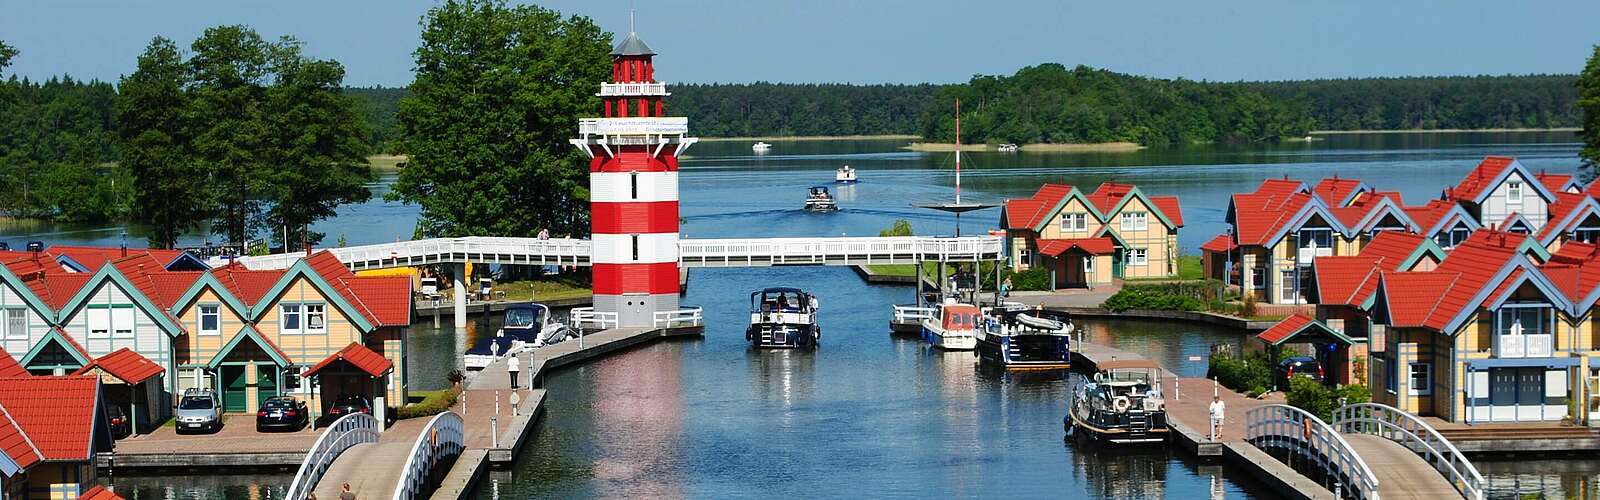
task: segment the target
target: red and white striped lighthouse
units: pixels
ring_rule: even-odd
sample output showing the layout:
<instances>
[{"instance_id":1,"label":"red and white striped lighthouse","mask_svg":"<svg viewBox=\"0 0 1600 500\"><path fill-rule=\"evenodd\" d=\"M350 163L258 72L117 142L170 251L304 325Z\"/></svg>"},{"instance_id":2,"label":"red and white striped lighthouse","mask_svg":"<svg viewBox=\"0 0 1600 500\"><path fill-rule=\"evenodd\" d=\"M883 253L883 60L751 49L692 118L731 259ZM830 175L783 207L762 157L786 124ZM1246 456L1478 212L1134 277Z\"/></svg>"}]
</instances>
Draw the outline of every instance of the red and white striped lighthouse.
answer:
<instances>
[{"instance_id":1,"label":"red and white striped lighthouse","mask_svg":"<svg viewBox=\"0 0 1600 500\"><path fill-rule=\"evenodd\" d=\"M696 139L687 137L687 118L663 116L666 85L654 80L653 51L632 32L613 49L612 83L603 83L598 95L604 101L602 118L580 119L580 138L571 141L590 157L592 252L594 307L597 312L618 312L619 326L654 326L654 312L677 310L679 289L678 250L679 219L678 200L678 158Z\"/></svg>"}]
</instances>

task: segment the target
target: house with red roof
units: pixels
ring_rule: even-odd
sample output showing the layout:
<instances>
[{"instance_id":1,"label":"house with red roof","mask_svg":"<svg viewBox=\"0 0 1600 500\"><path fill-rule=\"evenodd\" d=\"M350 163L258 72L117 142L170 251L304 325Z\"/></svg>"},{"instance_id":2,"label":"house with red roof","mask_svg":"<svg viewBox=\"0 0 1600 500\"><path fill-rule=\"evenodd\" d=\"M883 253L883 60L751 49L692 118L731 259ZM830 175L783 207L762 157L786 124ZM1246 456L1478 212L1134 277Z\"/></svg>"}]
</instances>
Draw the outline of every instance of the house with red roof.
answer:
<instances>
[{"instance_id":1,"label":"house with red roof","mask_svg":"<svg viewBox=\"0 0 1600 500\"><path fill-rule=\"evenodd\" d=\"M1006 250L1010 266L1019 271L1044 266L1050 270L1052 288L1091 287L1126 278L1157 278L1174 276L1177 272L1177 232L1183 225L1182 208L1177 197L1148 195L1134 185L1107 181L1090 193L1085 193L1072 186L1046 183L1030 198L1007 200L1002 209L1001 226L1006 232Z\"/></svg>"},{"instance_id":2,"label":"house with red roof","mask_svg":"<svg viewBox=\"0 0 1600 500\"><path fill-rule=\"evenodd\" d=\"M1577 194L1565 192L1558 192L1556 201L1549 206L1549 221L1535 233L1541 245L1551 252L1557 252L1563 245L1573 242L1593 244L1600 240L1600 200L1586 194Z\"/></svg>"},{"instance_id":3,"label":"house with red roof","mask_svg":"<svg viewBox=\"0 0 1600 500\"><path fill-rule=\"evenodd\" d=\"M166 369L132 350L126 347L94 359L74 373L74 375L91 375L100 378L105 404L120 408L123 415L131 419L130 433L137 435L157 427L170 415L167 402L164 398L167 388L164 384Z\"/></svg>"},{"instance_id":4,"label":"house with red roof","mask_svg":"<svg viewBox=\"0 0 1600 500\"><path fill-rule=\"evenodd\" d=\"M111 451L113 444L98 379L90 376L26 377L0 377L0 452L0 483L7 498L77 498L95 487L98 473L93 459L98 453Z\"/></svg>"},{"instance_id":5,"label":"house with red roof","mask_svg":"<svg viewBox=\"0 0 1600 500\"><path fill-rule=\"evenodd\" d=\"M1581 397L1587 356L1581 349L1588 315L1569 298L1585 286L1584 272L1567 268L1572 264L1544 253L1551 261L1542 265L1537 251L1543 249L1528 235L1487 229L1478 231L1455 248L1435 269L1424 271L1381 271L1373 297L1372 316L1382 327L1383 352L1372 355L1373 399L1421 415L1435 416L1455 423L1557 421L1570 417L1567 401Z\"/></svg>"},{"instance_id":6,"label":"house with red roof","mask_svg":"<svg viewBox=\"0 0 1600 500\"><path fill-rule=\"evenodd\" d=\"M1583 193L1584 187L1575 175L1569 174L1560 174L1550 173L1542 170L1535 175L1537 181L1542 184L1550 191L1554 193Z\"/></svg>"},{"instance_id":7,"label":"house with red roof","mask_svg":"<svg viewBox=\"0 0 1600 500\"><path fill-rule=\"evenodd\" d=\"M35 260L33 255L25 255L0 265L0 347L7 352L20 355L28 352L54 328L56 316L56 301L65 302L55 297L76 291L78 279L46 279L47 269L52 268L46 259ZM56 289L63 285L72 287L71 292ZM62 367L60 373L70 373L69 367ZM41 299L41 293L50 300ZM54 275L65 274L58 271Z\"/></svg>"},{"instance_id":8,"label":"house with red roof","mask_svg":"<svg viewBox=\"0 0 1600 500\"><path fill-rule=\"evenodd\" d=\"M1420 206L1409 206L1404 209L1420 229L1420 234L1432 239L1441 247L1448 250L1467 239L1472 233L1483 226L1455 200L1432 200Z\"/></svg>"},{"instance_id":9,"label":"house with red roof","mask_svg":"<svg viewBox=\"0 0 1600 500\"><path fill-rule=\"evenodd\" d=\"M1535 231L1541 228L1548 219L1548 205L1556 201L1555 193L1537 178L1536 174L1514 158L1503 156L1487 156L1456 185L1446 188L1442 194L1441 199L1457 202L1483 226L1497 228L1508 228L1508 220L1515 215L1523 219L1529 231Z\"/></svg>"}]
</instances>

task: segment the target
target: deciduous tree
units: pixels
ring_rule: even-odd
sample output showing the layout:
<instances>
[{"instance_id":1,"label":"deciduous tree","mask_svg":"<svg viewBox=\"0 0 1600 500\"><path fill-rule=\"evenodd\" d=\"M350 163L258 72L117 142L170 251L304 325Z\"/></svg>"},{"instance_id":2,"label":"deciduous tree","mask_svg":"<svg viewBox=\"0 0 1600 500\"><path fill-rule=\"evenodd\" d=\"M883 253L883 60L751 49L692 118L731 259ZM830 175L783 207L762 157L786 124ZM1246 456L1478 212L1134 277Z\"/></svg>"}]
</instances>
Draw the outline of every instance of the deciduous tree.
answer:
<instances>
[{"instance_id":1,"label":"deciduous tree","mask_svg":"<svg viewBox=\"0 0 1600 500\"><path fill-rule=\"evenodd\" d=\"M155 248L172 248L179 235L200 225L212 213L213 202L207 180L207 172L189 149L192 127L186 116L190 103L183 87L188 80L188 69L176 44L163 37L155 37L139 57L136 72L121 79L115 114L119 138L120 163L133 175L133 220L153 227L148 243Z\"/></svg>"},{"instance_id":2,"label":"deciduous tree","mask_svg":"<svg viewBox=\"0 0 1600 500\"><path fill-rule=\"evenodd\" d=\"M356 102L341 92L345 69L336 61L305 58L296 50L281 50L274 64L277 79L267 92L261 116L267 122L266 175L270 181L266 194L270 203L267 219L286 228L290 241L282 242L287 246L319 243L323 235L308 230L311 222L334 216L340 204L366 202L372 195L366 184L374 179L367 163L367 134Z\"/></svg>"}]
</instances>

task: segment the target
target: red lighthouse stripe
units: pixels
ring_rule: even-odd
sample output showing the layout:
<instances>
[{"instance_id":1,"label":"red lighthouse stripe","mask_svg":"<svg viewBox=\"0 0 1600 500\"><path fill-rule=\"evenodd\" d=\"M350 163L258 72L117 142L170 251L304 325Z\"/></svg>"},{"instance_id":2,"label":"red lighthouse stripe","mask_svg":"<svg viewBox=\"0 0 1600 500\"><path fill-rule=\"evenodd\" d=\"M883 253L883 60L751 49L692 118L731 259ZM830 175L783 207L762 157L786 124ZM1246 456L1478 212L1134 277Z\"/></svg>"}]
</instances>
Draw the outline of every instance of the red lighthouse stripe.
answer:
<instances>
[{"instance_id":1,"label":"red lighthouse stripe","mask_svg":"<svg viewBox=\"0 0 1600 500\"><path fill-rule=\"evenodd\" d=\"M675 294L679 291L678 270L676 261L662 263L632 264L593 264L592 281L593 293L597 295L618 295L628 293Z\"/></svg>"},{"instance_id":2,"label":"red lighthouse stripe","mask_svg":"<svg viewBox=\"0 0 1600 500\"><path fill-rule=\"evenodd\" d=\"M659 202L591 202L591 220L592 232L598 234L635 234L658 233L677 233L679 229L679 218L678 201L661 201Z\"/></svg>"},{"instance_id":3,"label":"red lighthouse stripe","mask_svg":"<svg viewBox=\"0 0 1600 500\"><path fill-rule=\"evenodd\" d=\"M592 148L596 156L591 160L590 172L661 172L678 170L677 158L666 153L660 158L651 158L648 146L629 146L613 147L612 151L615 156L608 157L603 149L596 146ZM673 144L666 148L676 148Z\"/></svg>"}]
</instances>

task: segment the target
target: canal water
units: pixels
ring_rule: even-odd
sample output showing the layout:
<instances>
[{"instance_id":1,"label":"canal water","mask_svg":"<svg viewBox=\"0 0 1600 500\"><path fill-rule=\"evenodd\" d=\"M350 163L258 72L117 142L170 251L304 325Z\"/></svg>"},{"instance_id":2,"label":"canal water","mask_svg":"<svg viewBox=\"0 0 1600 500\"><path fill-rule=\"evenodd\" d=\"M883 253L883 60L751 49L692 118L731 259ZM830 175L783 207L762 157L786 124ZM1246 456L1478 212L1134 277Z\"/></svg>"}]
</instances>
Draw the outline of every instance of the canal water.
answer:
<instances>
[{"instance_id":1,"label":"canal water","mask_svg":"<svg viewBox=\"0 0 1600 500\"><path fill-rule=\"evenodd\" d=\"M866 284L842 267L693 270L684 303L705 306L708 324L704 338L660 343L552 375L546 383L553 397L535 443L511 470L494 472L478 494L503 498L595 496L987 496L1017 494L1099 498L1248 498L1271 495L1238 474L1166 453L1090 453L1062 442L1061 418L1072 379L1062 374L997 372L977 363L970 353L942 353L888 334L889 304L911 302L910 288ZM1090 190L1103 181L1133 182L1150 193L1179 195L1185 207L1180 243L1188 253L1220 231L1229 194L1252 189L1261 179L1284 176L1311 181L1330 175L1360 178L1380 189L1401 191L1409 204L1420 204L1463 176L1486 154L1514 154L1535 169L1573 173L1578 146L1570 133L1371 134L1254 148L1212 146L1109 154L981 153L963 155L962 199L988 203L1031 194L1041 182L1062 182ZM953 190L952 154L904 152L901 141L776 142L770 155L752 156L747 142L698 143L683 164L681 188L684 237L874 235L897 219L908 219L918 234L952 234L956 229L953 217L911 207L914 203L949 200ZM800 286L822 297L823 346L816 352L751 352L742 341L750 290L773 285ZM1215 344L1237 344L1245 339L1236 332L1184 324L1134 321L1084 321L1093 340L1149 355L1187 376L1204 372L1201 357ZM1496 497L1600 494L1600 461L1563 461L1560 468L1528 462L1485 464ZM132 498L279 498L289 475L273 474L218 479L203 475L116 479L120 492L132 489ZM380 200L392 174L374 184L375 201L347 207L314 229L355 244L386 242L412 235L417 208ZM456 332L416 324L409 335L413 388L439 388L466 344L495 325L475 325L467 332ZM137 227L15 224L0 227L0 240L114 245L126 237L136 246L146 231ZM832 185L832 171L843 163L860 170L861 184L833 187L843 210L831 215L798 211L809 185ZM964 216L960 230L971 235L997 226L997 209Z\"/></svg>"}]
</instances>

